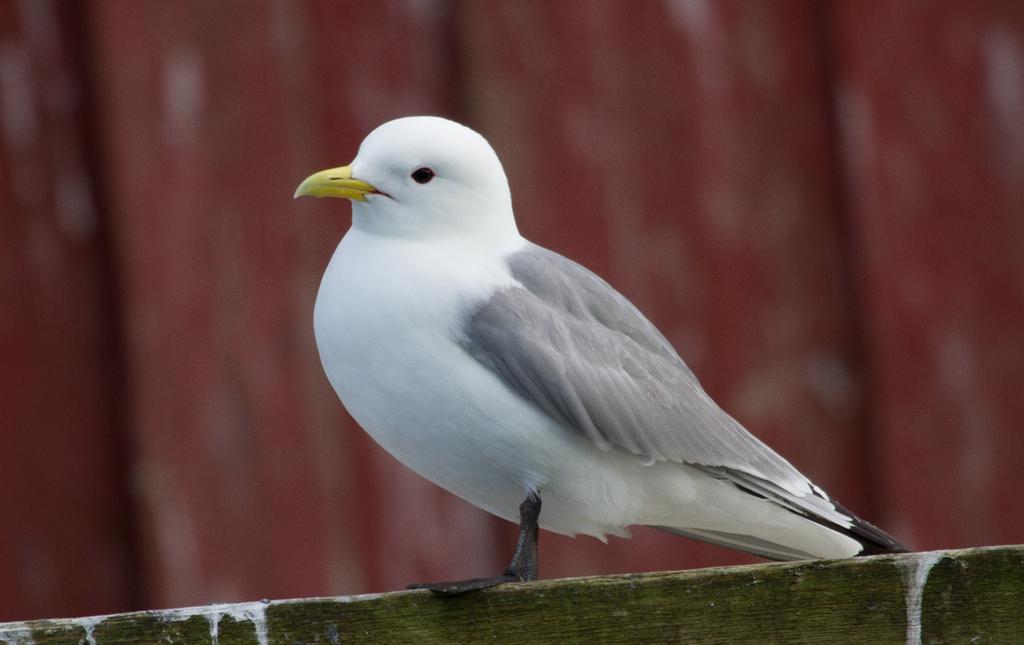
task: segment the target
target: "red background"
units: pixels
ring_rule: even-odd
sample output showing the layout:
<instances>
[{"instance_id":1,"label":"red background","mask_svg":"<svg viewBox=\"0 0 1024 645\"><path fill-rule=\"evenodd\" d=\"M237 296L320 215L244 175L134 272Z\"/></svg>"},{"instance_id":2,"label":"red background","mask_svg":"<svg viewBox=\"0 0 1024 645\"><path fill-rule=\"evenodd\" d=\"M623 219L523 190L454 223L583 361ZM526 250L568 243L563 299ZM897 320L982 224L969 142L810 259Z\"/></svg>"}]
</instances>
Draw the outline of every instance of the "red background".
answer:
<instances>
[{"instance_id":1,"label":"red background","mask_svg":"<svg viewBox=\"0 0 1024 645\"><path fill-rule=\"evenodd\" d=\"M347 417L322 374L311 333L311 312L320 274L349 221L347 204L331 200L292 202L293 187L313 170L349 162L364 134L388 118L426 112L454 117L485 133L505 161L523 234L586 264L624 292L666 333L720 403L845 504L919 549L1024 541L1024 395L1024 2L1001 2L470 2L192 1L174 2L0 0L0 620L230 601L396 589L410 581L490 574L506 564L516 530L409 473L369 441ZM542 536L541 573L548 577L746 562L745 555L639 529L630 541Z\"/></svg>"}]
</instances>

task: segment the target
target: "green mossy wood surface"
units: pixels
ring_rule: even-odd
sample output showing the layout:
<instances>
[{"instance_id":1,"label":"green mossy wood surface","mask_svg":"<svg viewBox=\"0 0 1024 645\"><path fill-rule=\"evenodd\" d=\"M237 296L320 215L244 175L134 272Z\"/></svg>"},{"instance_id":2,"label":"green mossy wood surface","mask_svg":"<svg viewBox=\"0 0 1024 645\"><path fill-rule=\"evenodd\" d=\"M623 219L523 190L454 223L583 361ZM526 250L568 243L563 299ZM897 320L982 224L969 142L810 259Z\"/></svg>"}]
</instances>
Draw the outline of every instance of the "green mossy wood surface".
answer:
<instances>
[{"instance_id":1,"label":"green mossy wood surface","mask_svg":"<svg viewBox=\"0 0 1024 645\"><path fill-rule=\"evenodd\" d=\"M437 597L424 590L362 596L261 602L142 612L93 618L48 620L0 624L0 644L35 645L198 644L483 643L793 643L816 642L859 643L1024 643L1024 546L1007 546L843 560L757 565L666 573L556 580L506 586L450 598Z\"/></svg>"}]
</instances>

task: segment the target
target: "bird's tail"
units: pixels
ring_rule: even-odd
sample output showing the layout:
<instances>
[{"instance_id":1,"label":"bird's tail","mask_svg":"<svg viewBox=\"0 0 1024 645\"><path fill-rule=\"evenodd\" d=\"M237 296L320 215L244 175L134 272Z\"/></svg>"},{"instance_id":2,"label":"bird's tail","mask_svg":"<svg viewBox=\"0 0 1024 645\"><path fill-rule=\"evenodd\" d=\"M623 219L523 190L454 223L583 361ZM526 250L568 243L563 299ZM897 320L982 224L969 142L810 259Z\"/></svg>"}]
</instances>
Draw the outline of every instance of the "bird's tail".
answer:
<instances>
[{"instance_id":1,"label":"bird's tail","mask_svg":"<svg viewBox=\"0 0 1024 645\"><path fill-rule=\"evenodd\" d=\"M809 518L849 537L861 544L862 550L857 556L865 556L892 553L905 553L910 551L894 538L880 529L860 518L837 502L830 500L837 511L850 519L851 524L849 528L838 526L813 517Z\"/></svg>"},{"instance_id":2,"label":"bird's tail","mask_svg":"<svg viewBox=\"0 0 1024 645\"><path fill-rule=\"evenodd\" d=\"M760 557L777 561L788 561L834 557L839 555L826 555L829 550L814 553L789 545L765 539L755 535L734 533L716 530L655 526L654 528L693 539L739 550ZM855 541L861 548L859 552L846 554L854 557L907 552L905 547L885 532L858 517L839 504L832 501L836 511L848 519L850 526L843 526L823 517L786 509L805 520L812 522L823 528Z\"/></svg>"},{"instance_id":3,"label":"bird's tail","mask_svg":"<svg viewBox=\"0 0 1024 645\"><path fill-rule=\"evenodd\" d=\"M782 544L765 540L756 536L702 529L682 529L655 525L654 528L685 537L742 551L760 557L775 561L791 561L823 558L821 554L804 551ZM854 537L844 530L830 526L829 529L855 539L861 546L861 551L852 555L856 557L889 553L900 553L907 552L906 548L893 540L889 545Z\"/></svg>"},{"instance_id":4,"label":"bird's tail","mask_svg":"<svg viewBox=\"0 0 1024 645\"><path fill-rule=\"evenodd\" d=\"M819 556L781 544L765 540L756 536L704 529L684 529L662 526L652 526L654 528L684 537L741 551L760 557L776 561L789 561L815 559Z\"/></svg>"}]
</instances>

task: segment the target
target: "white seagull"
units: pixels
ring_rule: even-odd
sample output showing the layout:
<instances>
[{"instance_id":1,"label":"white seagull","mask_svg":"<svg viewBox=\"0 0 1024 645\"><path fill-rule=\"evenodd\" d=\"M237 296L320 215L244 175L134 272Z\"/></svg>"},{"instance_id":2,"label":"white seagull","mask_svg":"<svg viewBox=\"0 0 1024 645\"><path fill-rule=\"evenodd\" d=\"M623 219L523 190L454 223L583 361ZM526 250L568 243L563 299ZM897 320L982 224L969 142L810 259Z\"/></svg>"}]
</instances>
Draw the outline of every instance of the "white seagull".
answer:
<instances>
[{"instance_id":1,"label":"white seagull","mask_svg":"<svg viewBox=\"0 0 1024 645\"><path fill-rule=\"evenodd\" d=\"M585 267L524 239L516 229L507 177L493 148L475 131L446 119L425 116L398 119L381 125L364 139L351 165L315 173L300 184L294 196L343 197L352 201L353 225L340 242L323 276L313 313L316 342L327 377L350 414L374 440L406 466L450 492L495 515L520 524L519 540L509 569L497 577L416 585L444 593L458 593L504 582L536 579L538 526L563 535L627 536L630 525L646 525L775 560L846 557L905 550L895 539L849 512L719 407L663 335L627 299Z\"/></svg>"}]
</instances>

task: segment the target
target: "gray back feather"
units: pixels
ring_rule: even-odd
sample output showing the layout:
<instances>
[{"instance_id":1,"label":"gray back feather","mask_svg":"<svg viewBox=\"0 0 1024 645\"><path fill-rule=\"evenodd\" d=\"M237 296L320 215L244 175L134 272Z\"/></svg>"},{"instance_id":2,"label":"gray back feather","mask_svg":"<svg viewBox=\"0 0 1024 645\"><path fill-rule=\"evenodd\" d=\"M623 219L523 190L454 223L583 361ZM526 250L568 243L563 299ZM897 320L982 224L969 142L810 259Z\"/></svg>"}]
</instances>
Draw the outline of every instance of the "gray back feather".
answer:
<instances>
[{"instance_id":1,"label":"gray back feather","mask_svg":"<svg viewBox=\"0 0 1024 645\"><path fill-rule=\"evenodd\" d=\"M714 475L728 480L772 482L771 489L805 512L817 515L832 508L820 498L808 509L802 496L820 493L805 477L723 411L706 394L695 376L657 329L624 297L589 270L551 251L532 245L508 258L513 277L523 286L499 291L465 321L465 347L470 354L506 381L513 389L564 426L582 433L602 449L622 449L647 461L672 461L702 467Z\"/></svg>"}]
</instances>

